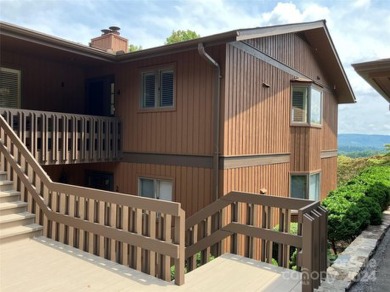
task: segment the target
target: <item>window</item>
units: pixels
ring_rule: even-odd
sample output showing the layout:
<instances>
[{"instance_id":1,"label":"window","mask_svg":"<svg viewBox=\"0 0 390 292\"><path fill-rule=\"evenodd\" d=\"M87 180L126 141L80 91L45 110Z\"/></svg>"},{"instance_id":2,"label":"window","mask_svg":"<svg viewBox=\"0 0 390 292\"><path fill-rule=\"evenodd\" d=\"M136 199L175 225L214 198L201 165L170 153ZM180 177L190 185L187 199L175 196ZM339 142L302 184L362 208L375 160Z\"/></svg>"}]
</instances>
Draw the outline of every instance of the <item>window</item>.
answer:
<instances>
[{"instance_id":1,"label":"window","mask_svg":"<svg viewBox=\"0 0 390 292\"><path fill-rule=\"evenodd\" d=\"M172 108L174 105L174 69L165 68L167 69L162 69L147 71L142 72L142 89L141 108L145 109L162 108Z\"/></svg>"},{"instance_id":2,"label":"window","mask_svg":"<svg viewBox=\"0 0 390 292\"><path fill-rule=\"evenodd\" d=\"M291 197L294 198L307 199L317 201L320 199L320 173L313 174L303 174L291 175L290 194Z\"/></svg>"},{"instance_id":3,"label":"window","mask_svg":"<svg viewBox=\"0 0 390 292\"><path fill-rule=\"evenodd\" d=\"M148 178L139 178L139 194L140 196L149 198L158 199L169 201L172 201L173 197L172 194L173 186L172 181L168 180L164 180Z\"/></svg>"},{"instance_id":4,"label":"window","mask_svg":"<svg viewBox=\"0 0 390 292\"><path fill-rule=\"evenodd\" d=\"M20 108L20 81L21 71L2 67L0 69L0 107L15 108Z\"/></svg>"},{"instance_id":5,"label":"window","mask_svg":"<svg viewBox=\"0 0 390 292\"><path fill-rule=\"evenodd\" d=\"M315 125L322 125L322 92L312 85L293 85L292 90L292 113L291 117L292 123L296 124Z\"/></svg>"}]
</instances>

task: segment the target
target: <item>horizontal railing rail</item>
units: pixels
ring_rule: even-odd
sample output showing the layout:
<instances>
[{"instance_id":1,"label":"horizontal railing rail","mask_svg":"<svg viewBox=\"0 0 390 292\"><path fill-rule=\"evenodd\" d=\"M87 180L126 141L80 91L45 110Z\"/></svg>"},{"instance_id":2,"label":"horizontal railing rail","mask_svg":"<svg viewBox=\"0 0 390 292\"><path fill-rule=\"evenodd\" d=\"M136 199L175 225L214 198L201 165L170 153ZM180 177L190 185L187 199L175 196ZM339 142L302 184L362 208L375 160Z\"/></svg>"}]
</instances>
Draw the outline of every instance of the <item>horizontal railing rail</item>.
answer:
<instances>
[{"instance_id":1,"label":"horizontal railing rail","mask_svg":"<svg viewBox=\"0 0 390 292\"><path fill-rule=\"evenodd\" d=\"M36 223L42 224L44 235L50 238L122 264L165 280L171 281L171 266L173 261L175 268L175 283L179 285L184 284L184 227L185 213L181 208L179 203L156 200L123 194L52 182L45 172L2 116L0 116L0 154L1 170L7 172L8 179L14 182L14 187L21 192L21 199L28 203L28 210L35 214Z\"/></svg>"},{"instance_id":2,"label":"horizontal railing rail","mask_svg":"<svg viewBox=\"0 0 390 292\"><path fill-rule=\"evenodd\" d=\"M37 161L42 165L100 162L115 161L120 160L121 154L121 132L119 119L115 117L94 116L54 112L37 111L7 108L0 108L0 113L18 136Z\"/></svg>"},{"instance_id":3,"label":"horizontal railing rail","mask_svg":"<svg viewBox=\"0 0 390 292\"><path fill-rule=\"evenodd\" d=\"M326 210L320 207L319 202L266 195L237 192L231 192L201 210L186 220L186 261L187 269L191 270L209 261L212 256L217 256L225 252L237 253L266 262L272 263L274 256L280 266L290 268L290 247L297 248L298 258L297 264L302 273L302 285L303 291L311 291L319 286L319 280L313 275L323 275L326 270ZM298 210L298 234L290 234L290 219L292 210Z\"/></svg>"}]
</instances>

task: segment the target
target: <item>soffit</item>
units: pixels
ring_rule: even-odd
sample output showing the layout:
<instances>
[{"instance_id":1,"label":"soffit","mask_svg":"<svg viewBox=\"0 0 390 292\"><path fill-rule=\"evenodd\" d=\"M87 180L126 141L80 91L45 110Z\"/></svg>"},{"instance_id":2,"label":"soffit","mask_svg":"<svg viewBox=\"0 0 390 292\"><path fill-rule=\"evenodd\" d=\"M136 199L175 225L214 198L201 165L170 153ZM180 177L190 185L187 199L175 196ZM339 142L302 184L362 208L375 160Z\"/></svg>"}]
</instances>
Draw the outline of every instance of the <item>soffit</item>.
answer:
<instances>
[{"instance_id":1,"label":"soffit","mask_svg":"<svg viewBox=\"0 0 390 292\"><path fill-rule=\"evenodd\" d=\"M363 78L380 94L390 103L390 59L382 59L374 61L367 62L354 64L352 65L357 73Z\"/></svg>"}]
</instances>

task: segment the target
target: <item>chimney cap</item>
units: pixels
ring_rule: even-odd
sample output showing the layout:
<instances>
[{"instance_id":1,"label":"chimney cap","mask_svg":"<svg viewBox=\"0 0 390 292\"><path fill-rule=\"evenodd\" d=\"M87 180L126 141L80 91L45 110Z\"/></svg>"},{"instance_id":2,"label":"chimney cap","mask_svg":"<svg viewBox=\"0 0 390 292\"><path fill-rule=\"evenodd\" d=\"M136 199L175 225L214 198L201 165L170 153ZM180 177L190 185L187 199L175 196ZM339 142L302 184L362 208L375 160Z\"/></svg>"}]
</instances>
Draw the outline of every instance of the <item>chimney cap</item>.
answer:
<instances>
[{"instance_id":1,"label":"chimney cap","mask_svg":"<svg viewBox=\"0 0 390 292\"><path fill-rule=\"evenodd\" d=\"M107 29L103 29L100 31L104 34L107 34L111 32L111 30Z\"/></svg>"},{"instance_id":2,"label":"chimney cap","mask_svg":"<svg viewBox=\"0 0 390 292\"><path fill-rule=\"evenodd\" d=\"M109 28L110 30L115 32L120 30L120 27L114 26L110 26Z\"/></svg>"}]
</instances>

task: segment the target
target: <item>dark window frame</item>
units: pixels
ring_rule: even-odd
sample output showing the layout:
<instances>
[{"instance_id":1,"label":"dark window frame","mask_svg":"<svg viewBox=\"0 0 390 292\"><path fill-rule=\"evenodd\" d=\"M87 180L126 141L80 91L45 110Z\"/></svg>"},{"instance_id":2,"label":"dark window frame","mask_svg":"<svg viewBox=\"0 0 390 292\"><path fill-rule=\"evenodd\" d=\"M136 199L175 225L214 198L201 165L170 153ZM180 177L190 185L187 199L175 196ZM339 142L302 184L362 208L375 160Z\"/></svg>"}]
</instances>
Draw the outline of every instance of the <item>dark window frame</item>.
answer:
<instances>
[{"instance_id":1,"label":"dark window frame","mask_svg":"<svg viewBox=\"0 0 390 292\"><path fill-rule=\"evenodd\" d=\"M175 65L171 64L169 65L153 67L141 70L140 99L139 107L141 111L147 111L174 110L176 106L176 72Z\"/></svg>"}]
</instances>

